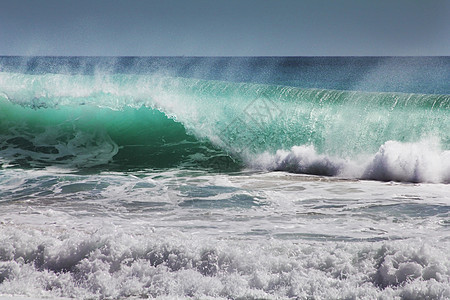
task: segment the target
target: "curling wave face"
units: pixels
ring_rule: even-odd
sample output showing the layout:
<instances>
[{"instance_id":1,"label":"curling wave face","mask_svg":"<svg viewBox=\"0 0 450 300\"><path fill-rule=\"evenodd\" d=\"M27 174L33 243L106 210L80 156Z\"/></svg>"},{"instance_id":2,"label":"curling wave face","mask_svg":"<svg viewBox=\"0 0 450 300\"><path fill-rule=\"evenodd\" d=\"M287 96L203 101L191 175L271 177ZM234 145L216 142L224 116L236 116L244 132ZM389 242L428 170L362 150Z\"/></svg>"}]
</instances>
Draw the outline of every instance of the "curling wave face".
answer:
<instances>
[{"instance_id":1,"label":"curling wave face","mask_svg":"<svg viewBox=\"0 0 450 300\"><path fill-rule=\"evenodd\" d=\"M301 173L381 180L420 182L450 182L450 96L394 93L377 93L295 88L283 86L202 80L150 75L68 75L56 74L34 75L0 72L0 162L3 167L46 167L55 165L69 168L136 169L181 167L231 171L248 167L257 169L280 170Z\"/></svg>"}]
</instances>

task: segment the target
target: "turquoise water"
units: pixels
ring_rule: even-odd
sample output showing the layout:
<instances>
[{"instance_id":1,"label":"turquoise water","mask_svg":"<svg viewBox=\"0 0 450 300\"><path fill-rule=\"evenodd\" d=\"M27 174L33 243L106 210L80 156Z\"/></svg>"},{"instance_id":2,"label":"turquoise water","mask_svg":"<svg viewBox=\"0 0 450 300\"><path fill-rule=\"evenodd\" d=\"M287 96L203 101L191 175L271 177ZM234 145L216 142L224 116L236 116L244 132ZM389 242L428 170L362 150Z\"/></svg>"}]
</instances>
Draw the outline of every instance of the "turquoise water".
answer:
<instances>
[{"instance_id":1,"label":"turquoise water","mask_svg":"<svg viewBox=\"0 0 450 300\"><path fill-rule=\"evenodd\" d=\"M450 95L449 58L41 58L1 57L0 70L0 297L29 296L34 298L121 299L161 298L204 299L449 299L450 166Z\"/></svg>"},{"instance_id":2,"label":"turquoise water","mask_svg":"<svg viewBox=\"0 0 450 300\"><path fill-rule=\"evenodd\" d=\"M374 155L388 140L403 143L430 143L430 148L438 148L444 151L450 148L450 123L448 119L450 100L449 95L438 95L306 89L276 85L241 83L144 75L65 75L59 74L31 75L16 73L1 73L2 91L0 104L3 115L1 125L3 163L9 167L40 167L55 165L78 168L97 167L101 170L115 169L119 170L180 167L219 170L223 168L237 170L259 165L259 154L275 155L277 151L289 150L295 146L313 147L315 154L351 161L365 155ZM333 165L329 169L325 166L305 172L320 175L338 175L341 167ZM278 166L274 168L295 171L295 167Z\"/></svg>"}]
</instances>

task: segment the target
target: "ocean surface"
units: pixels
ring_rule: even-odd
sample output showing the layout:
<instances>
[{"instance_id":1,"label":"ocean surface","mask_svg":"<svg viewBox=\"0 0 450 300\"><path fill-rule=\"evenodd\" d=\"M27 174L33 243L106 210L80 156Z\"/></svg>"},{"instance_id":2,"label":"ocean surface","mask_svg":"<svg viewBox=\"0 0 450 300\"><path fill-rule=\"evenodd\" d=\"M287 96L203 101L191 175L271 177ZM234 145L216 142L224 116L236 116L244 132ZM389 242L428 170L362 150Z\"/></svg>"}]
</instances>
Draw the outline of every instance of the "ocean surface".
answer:
<instances>
[{"instance_id":1,"label":"ocean surface","mask_svg":"<svg viewBox=\"0 0 450 300\"><path fill-rule=\"evenodd\" d=\"M177 299L450 299L450 57L106 57L0 57L0 297L16 298L139 299L144 298Z\"/></svg>"}]
</instances>

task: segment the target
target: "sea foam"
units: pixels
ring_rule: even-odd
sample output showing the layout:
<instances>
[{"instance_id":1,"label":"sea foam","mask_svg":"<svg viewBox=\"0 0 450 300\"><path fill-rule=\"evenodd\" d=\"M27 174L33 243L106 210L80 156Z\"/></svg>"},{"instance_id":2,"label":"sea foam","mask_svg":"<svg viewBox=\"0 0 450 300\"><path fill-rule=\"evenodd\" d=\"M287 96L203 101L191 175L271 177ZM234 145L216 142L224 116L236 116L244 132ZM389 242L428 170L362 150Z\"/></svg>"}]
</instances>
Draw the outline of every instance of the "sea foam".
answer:
<instances>
[{"instance_id":1,"label":"sea foam","mask_svg":"<svg viewBox=\"0 0 450 300\"><path fill-rule=\"evenodd\" d=\"M312 145L292 147L289 151L285 150L279 150L274 154L265 153L254 157L248 156L248 162L250 166L262 169L284 171L307 174L335 176L364 179L386 181L413 182L450 183L450 151L442 151L439 144L435 139L427 139L416 143L404 143L396 141L388 141L381 145L377 153L371 156L361 157L357 160L345 159L318 153Z\"/></svg>"},{"instance_id":2,"label":"sea foam","mask_svg":"<svg viewBox=\"0 0 450 300\"><path fill-rule=\"evenodd\" d=\"M220 299L235 298L258 299L298 298L355 298L364 299L401 297L411 299L442 299L450 297L450 264L444 259L448 245L430 245L418 240L411 240L399 242L359 243L295 243L284 241L217 241L161 230L144 231L137 229L129 231L107 224L93 232L53 226L26 228L8 225L0 226L0 290L3 295L26 295L36 297L115 298L134 297L170 297Z\"/></svg>"}]
</instances>

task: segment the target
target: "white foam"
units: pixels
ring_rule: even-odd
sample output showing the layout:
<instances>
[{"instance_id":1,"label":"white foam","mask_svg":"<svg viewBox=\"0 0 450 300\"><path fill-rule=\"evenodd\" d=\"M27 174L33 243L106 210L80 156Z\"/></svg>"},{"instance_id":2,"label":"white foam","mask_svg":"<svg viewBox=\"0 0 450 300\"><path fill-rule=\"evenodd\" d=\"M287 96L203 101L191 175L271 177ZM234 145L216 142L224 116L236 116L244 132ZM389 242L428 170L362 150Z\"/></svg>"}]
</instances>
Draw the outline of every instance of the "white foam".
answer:
<instances>
[{"instance_id":1,"label":"white foam","mask_svg":"<svg viewBox=\"0 0 450 300\"><path fill-rule=\"evenodd\" d=\"M448 227L448 186L443 184L389 184L373 181L344 180L333 177L306 176L281 172L256 173L248 172L238 175L214 175L198 172L174 171L140 174L106 173L82 175L53 173L48 170L6 170L9 176L2 178L8 191L4 191L0 220L0 293L10 296L19 295L37 298L70 297L80 299L157 297L166 299L183 298L209 299L360 298L364 299L406 297L413 299L448 297L450 274Z\"/></svg>"},{"instance_id":2,"label":"white foam","mask_svg":"<svg viewBox=\"0 0 450 300\"><path fill-rule=\"evenodd\" d=\"M441 149L438 142L432 139L427 139L416 143L404 143L396 141L388 141L381 145L377 153L371 156L362 157L356 160L343 159L318 153L313 146L309 145L291 147L290 151L279 150L274 154L265 153L257 156L247 156L247 163L254 168L269 170L281 170L296 173L337 176L345 177L386 181L415 182L450 183L450 151Z\"/></svg>"},{"instance_id":3,"label":"white foam","mask_svg":"<svg viewBox=\"0 0 450 300\"><path fill-rule=\"evenodd\" d=\"M387 181L388 180L414 182L450 182L450 151L442 151L439 146L431 141L424 141L416 143L402 143L394 141L388 141L380 147L379 151L375 155L362 176L363 178Z\"/></svg>"},{"instance_id":4,"label":"white foam","mask_svg":"<svg viewBox=\"0 0 450 300\"><path fill-rule=\"evenodd\" d=\"M24 295L34 297L119 298L132 297L185 297L219 299L232 298L263 298L267 299L292 298L380 298L407 297L411 299L431 298L436 299L450 297L450 264L446 255L448 243L432 244L416 239L399 242L367 243L294 243L287 241L219 241L159 230L153 233L133 227L133 231L104 224L102 229L93 227L85 232L74 229L49 226L35 228L6 225L0 227L0 289L4 295Z\"/></svg>"}]
</instances>

